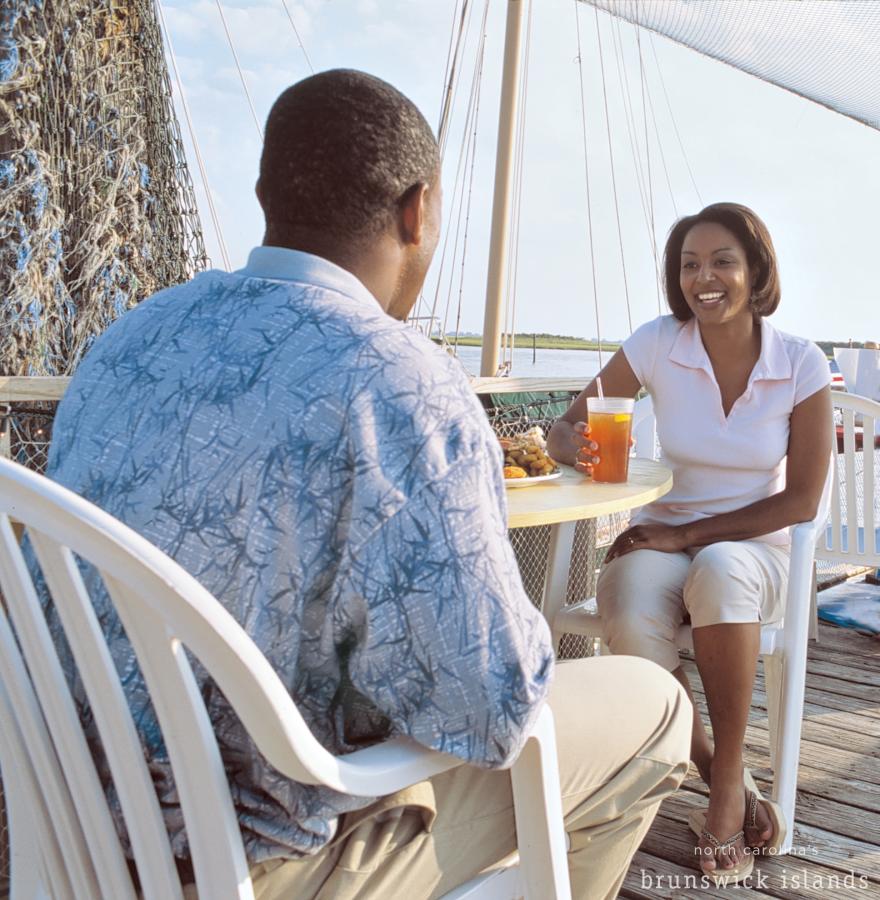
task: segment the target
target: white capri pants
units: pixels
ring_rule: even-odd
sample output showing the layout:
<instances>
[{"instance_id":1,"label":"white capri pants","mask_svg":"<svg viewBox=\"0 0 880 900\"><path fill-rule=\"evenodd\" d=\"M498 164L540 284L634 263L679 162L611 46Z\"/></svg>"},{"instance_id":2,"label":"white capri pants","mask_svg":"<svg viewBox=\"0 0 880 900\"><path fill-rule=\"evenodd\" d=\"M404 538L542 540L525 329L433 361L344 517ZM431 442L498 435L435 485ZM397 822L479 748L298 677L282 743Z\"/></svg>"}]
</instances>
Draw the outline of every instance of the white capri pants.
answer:
<instances>
[{"instance_id":1,"label":"white capri pants","mask_svg":"<svg viewBox=\"0 0 880 900\"><path fill-rule=\"evenodd\" d=\"M644 549L628 552L603 567L597 583L597 603L603 622L603 638L613 654L633 655L651 660L671 672L679 667L679 656L675 639L677 628L688 619L694 628L723 623L767 623L782 619L787 588L790 547L751 540L717 543L676 553Z\"/></svg>"}]
</instances>

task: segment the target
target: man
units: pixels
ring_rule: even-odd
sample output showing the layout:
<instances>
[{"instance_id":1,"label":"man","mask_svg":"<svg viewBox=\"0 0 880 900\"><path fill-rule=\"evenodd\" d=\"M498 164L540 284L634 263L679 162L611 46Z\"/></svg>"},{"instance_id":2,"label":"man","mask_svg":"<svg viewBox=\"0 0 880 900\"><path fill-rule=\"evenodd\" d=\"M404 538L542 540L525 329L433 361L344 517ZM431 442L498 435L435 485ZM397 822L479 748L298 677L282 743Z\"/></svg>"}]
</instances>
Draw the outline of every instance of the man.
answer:
<instances>
[{"instance_id":1,"label":"man","mask_svg":"<svg viewBox=\"0 0 880 900\"><path fill-rule=\"evenodd\" d=\"M265 764L219 693L204 687L227 767L258 897L426 897L449 890L514 849L515 838L508 766L514 761L550 688L554 659L547 624L526 598L507 537L500 449L457 361L402 324L417 296L438 240L441 198L438 145L415 106L386 83L360 72L337 70L310 77L282 93L269 114L257 193L266 217L265 239L238 273L209 272L152 297L109 328L83 362L57 414L50 474L129 524L175 558L226 606L267 654L318 739L337 755L399 733L472 763L391 798L355 798L291 782ZM576 896L612 896L662 797L678 786L686 768L690 715L680 689L658 667L619 658L560 666L553 688ZM141 681L133 676L126 686L149 752L182 868L188 853L164 752ZM123 663L131 657L119 628L104 612L113 651Z\"/></svg>"}]
</instances>

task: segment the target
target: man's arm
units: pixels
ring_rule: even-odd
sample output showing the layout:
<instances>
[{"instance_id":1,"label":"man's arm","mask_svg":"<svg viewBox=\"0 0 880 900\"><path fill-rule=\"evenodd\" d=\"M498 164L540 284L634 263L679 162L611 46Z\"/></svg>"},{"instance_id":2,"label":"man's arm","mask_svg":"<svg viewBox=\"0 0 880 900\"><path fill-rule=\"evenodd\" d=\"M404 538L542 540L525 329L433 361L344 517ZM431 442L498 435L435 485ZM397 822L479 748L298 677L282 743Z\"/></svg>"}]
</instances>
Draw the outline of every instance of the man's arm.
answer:
<instances>
[{"instance_id":1,"label":"man's arm","mask_svg":"<svg viewBox=\"0 0 880 900\"><path fill-rule=\"evenodd\" d=\"M499 478L486 461L474 460L459 465L412 497L353 555L336 608L345 621L352 649L348 657L349 676L354 687L392 721L395 730L428 747L452 754L478 766L499 767L513 763L549 690L554 657L548 626L525 594L506 530Z\"/></svg>"}]
</instances>

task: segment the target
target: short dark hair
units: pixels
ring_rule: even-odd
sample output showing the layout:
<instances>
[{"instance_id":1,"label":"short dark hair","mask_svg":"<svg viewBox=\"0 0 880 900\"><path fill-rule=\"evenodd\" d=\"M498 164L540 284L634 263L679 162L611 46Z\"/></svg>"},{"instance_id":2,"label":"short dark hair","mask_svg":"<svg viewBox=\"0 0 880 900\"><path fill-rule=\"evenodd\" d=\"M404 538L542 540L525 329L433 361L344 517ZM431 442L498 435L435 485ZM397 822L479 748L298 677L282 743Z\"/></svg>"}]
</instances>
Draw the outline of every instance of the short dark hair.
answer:
<instances>
[{"instance_id":1,"label":"short dark hair","mask_svg":"<svg viewBox=\"0 0 880 900\"><path fill-rule=\"evenodd\" d=\"M355 70L335 69L311 76L286 89L277 99L268 116L260 168L260 196L268 225L359 242L376 236L391 221L395 207L415 184L431 184L439 171L439 150L432 130L415 105L392 86L375 77Z\"/></svg>"},{"instance_id":2,"label":"short dark hair","mask_svg":"<svg viewBox=\"0 0 880 900\"><path fill-rule=\"evenodd\" d=\"M750 208L734 203L717 203L708 206L695 215L683 217L674 224L668 236L664 252L665 294L671 311L678 320L687 321L693 315L680 289L681 251L686 236L693 227L701 223L712 223L720 225L732 232L744 249L750 270L755 277L751 301L752 312L757 316L768 316L776 310L782 297L776 255L768 229L761 219Z\"/></svg>"}]
</instances>

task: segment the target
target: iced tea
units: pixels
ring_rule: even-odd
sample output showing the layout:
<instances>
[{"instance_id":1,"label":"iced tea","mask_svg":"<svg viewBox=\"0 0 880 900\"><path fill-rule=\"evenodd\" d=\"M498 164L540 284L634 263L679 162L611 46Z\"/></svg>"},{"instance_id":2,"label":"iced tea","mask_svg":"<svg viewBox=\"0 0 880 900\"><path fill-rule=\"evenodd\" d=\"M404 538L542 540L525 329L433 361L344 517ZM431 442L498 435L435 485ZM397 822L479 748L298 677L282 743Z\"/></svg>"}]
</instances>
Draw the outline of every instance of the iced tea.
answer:
<instances>
[{"instance_id":1,"label":"iced tea","mask_svg":"<svg viewBox=\"0 0 880 900\"><path fill-rule=\"evenodd\" d=\"M598 444L597 454L601 461L592 467L592 478L594 482L611 483L622 483L627 481L632 420L633 400L625 398L588 398L588 416L590 428L590 438Z\"/></svg>"}]
</instances>

